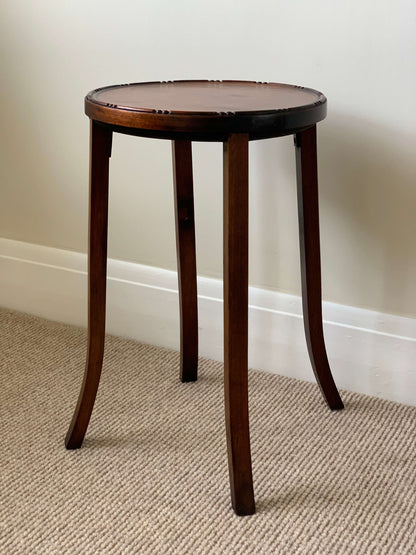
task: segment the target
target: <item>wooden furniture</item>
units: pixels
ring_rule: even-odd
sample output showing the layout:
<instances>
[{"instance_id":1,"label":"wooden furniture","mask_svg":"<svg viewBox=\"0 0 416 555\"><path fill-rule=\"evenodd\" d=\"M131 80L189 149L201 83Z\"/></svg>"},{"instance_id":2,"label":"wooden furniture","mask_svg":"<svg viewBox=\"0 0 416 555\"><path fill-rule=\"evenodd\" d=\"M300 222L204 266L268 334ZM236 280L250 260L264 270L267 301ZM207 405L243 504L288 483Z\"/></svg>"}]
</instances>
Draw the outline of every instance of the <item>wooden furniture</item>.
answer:
<instances>
[{"instance_id":1,"label":"wooden furniture","mask_svg":"<svg viewBox=\"0 0 416 555\"><path fill-rule=\"evenodd\" d=\"M103 358L105 326L108 188L109 162L113 132L172 140L181 332L180 378L183 382L197 380L198 329L193 187L191 141L222 141L224 150L224 368L226 429L232 504L236 514L247 515L255 512L250 452L247 365L248 313L248 155L249 141L293 134L295 138L303 304L305 332L312 368L330 409L342 409L343 405L332 377L325 349L322 322L316 138L316 123L326 117L326 98L315 90L283 84L234 81L170 81L111 86L94 90L85 97L85 110L91 121L89 257L89 307L87 364L78 402L66 439L66 447L72 450L81 446L90 418L99 382Z\"/></svg>"}]
</instances>

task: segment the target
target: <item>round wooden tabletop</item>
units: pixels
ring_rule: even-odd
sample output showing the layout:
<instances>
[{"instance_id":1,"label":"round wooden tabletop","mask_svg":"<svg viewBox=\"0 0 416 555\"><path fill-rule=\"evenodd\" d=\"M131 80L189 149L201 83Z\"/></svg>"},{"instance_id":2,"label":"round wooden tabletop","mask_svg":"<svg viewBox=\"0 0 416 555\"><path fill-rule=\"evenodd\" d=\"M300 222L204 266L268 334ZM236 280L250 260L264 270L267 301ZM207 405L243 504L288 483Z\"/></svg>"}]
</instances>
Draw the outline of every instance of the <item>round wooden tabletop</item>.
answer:
<instances>
[{"instance_id":1,"label":"round wooden tabletop","mask_svg":"<svg viewBox=\"0 0 416 555\"><path fill-rule=\"evenodd\" d=\"M113 126L119 131L168 138L176 138L182 136L199 140L221 140L231 133L249 133L250 140L290 134L313 125L326 117L326 99L323 94L313 89L284 84L243 81L168 81L118 85L100 88L90 92L85 99L85 112L92 119Z\"/></svg>"}]
</instances>

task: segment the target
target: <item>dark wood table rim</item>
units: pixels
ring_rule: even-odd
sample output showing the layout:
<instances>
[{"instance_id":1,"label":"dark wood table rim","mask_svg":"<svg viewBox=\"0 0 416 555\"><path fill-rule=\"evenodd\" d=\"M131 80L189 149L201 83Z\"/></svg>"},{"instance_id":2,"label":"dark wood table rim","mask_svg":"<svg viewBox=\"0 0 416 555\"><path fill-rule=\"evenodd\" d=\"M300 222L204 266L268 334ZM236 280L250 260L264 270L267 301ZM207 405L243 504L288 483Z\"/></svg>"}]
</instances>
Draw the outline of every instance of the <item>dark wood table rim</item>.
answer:
<instances>
[{"instance_id":1,"label":"dark wood table rim","mask_svg":"<svg viewBox=\"0 0 416 555\"><path fill-rule=\"evenodd\" d=\"M232 133L248 133L250 140L264 139L298 133L314 125L326 117L327 109L327 98L321 93L313 89L292 85L251 81L236 81L183 80L179 81L145 82L101 87L89 92L85 98L85 113L92 119L103 124L110 125L113 131L132 135L172 140L179 139L198 141L223 141ZM303 105L280 109L241 111L230 112L163 110L140 108L135 108L108 103L99 100L100 93L130 86L176 84L193 84L216 83L250 85L256 85L268 87L280 87L296 91L305 91L318 100Z\"/></svg>"}]
</instances>

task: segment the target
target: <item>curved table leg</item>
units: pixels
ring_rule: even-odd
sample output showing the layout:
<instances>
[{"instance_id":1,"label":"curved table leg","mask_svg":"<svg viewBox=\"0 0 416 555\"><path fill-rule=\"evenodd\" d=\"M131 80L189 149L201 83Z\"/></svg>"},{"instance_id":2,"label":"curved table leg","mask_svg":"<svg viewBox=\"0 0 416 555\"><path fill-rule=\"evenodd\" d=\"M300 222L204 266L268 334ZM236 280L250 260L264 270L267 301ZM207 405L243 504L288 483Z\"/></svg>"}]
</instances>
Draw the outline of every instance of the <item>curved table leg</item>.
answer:
<instances>
[{"instance_id":1,"label":"curved table leg","mask_svg":"<svg viewBox=\"0 0 416 555\"><path fill-rule=\"evenodd\" d=\"M112 135L111 131L91 120L90 167L90 197L89 220L89 270L88 343L87 359L84 377L76 408L65 441L66 449L75 449L81 447L90 419L99 383L102 367L104 348L105 328L106 288L108 200L108 177Z\"/></svg>"},{"instance_id":2,"label":"curved table leg","mask_svg":"<svg viewBox=\"0 0 416 555\"><path fill-rule=\"evenodd\" d=\"M332 410L343 409L343 404L332 376L328 361L324 340L322 320L321 278L320 255L317 160L316 139L316 125L295 135L298 205L301 267L303 312L305 332L309 355L314 373L327 403Z\"/></svg>"},{"instance_id":3,"label":"curved table leg","mask_svg":"<svg viewBox=\"0 0 416 555\"><path fill-rule=\"evenodd\" d=\"M184 140L174 140L172 144L172 149L174 184L175 215L177 250L178 283L179 287L180 313L180 380L184 382L195 381L197 377L198 353L198 324L197 301L197 286L195 238L194 206L192 164L192 146L190 141Z\"/></svg>"},{"instance_id":4,"label":"curved table leg","mask_svg":"<svg viewBox=\"0 0 416 555\"><path fill-rule=\"evenodd\" d=\"M226 430L232 505L237 515L248 515L255 513L255 507L251 463L248 400L248 361L247 354L248 332L248 134L232 134L224 144L224 322L224 374Z\"/></svg>"}]
</instances>

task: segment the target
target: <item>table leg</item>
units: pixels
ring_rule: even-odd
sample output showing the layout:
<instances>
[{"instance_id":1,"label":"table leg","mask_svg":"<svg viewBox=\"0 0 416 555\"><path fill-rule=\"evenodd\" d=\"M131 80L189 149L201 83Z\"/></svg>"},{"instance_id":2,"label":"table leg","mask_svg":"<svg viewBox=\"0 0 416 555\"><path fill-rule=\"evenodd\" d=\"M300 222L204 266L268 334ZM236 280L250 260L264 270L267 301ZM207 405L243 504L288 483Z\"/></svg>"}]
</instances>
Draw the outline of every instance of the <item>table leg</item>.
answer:
<instances>
[{"instance_id":1,"label":"table leg","mask_svg":"<svg viewBox=\"0 0 416 555\"><path fill-rule=\"evenodd\" d=\"M224 373L226 430L232 505L237 515L248 515L255 513L255 508L251 464L248 400L248 362L247 353L248 331L248 134L232 134L224 144L224 329Z\"/></svg>"},{"instance_id":2,"label":"table leg","mask_svg":"<svg viewBox=\"0 0 416 555\"><path fill-rule=\"evenodd\" d=\"M309 355L314 373L329 407L333 410L343 409L343 404L332 376L327 356L323 334L322 315L319 222L317 158L316 137L316 125L295 135L298 204L301 266L302 293L304 324Z\"/></svg>"},{"instance_id":3,"label":"table leg","mask_svg":"<svg viewBox=\"0 0 416 555\"><path fill-rule=\"evenodd\" d=\"M184 140L174 140L172 144L174 187L178 278L180 309L180 378L182 382L195 381L197 377L198 353L198 325L197 302L197 286L195 238L194 206L192 164L192 145L190 141Z\"/></svg>"},{"instance_id":4,"label":"table leg","mask_svg":"<svg viewBox=\"0 0 416 555\"><path fill-rule=\"evenodd\" d=\"M87 358L84 378L75 411L65 441L66 449L75 449L81 447L89 422L97 392L101 373L104 349L105 328L106 292L107 238L108 208L108 184L109 160L111 153L112 131L91 120L90 162L90 194L89 217L89 262L88 275L89 279L88 328L88 343Z\"/></svg>"}]
</instances>

